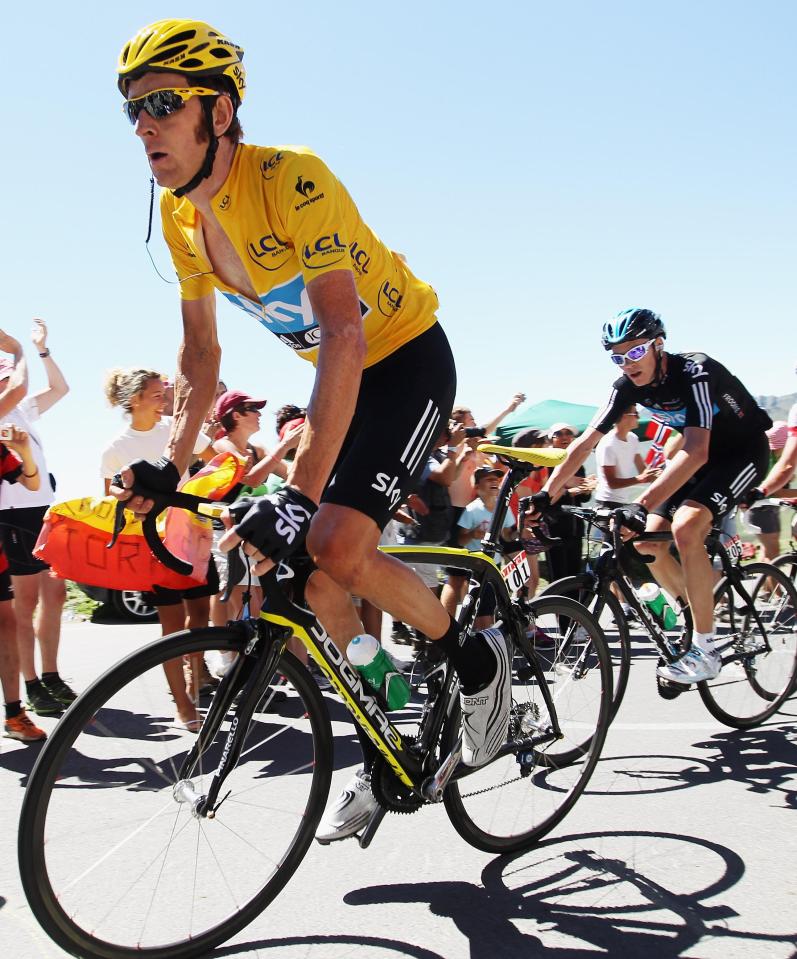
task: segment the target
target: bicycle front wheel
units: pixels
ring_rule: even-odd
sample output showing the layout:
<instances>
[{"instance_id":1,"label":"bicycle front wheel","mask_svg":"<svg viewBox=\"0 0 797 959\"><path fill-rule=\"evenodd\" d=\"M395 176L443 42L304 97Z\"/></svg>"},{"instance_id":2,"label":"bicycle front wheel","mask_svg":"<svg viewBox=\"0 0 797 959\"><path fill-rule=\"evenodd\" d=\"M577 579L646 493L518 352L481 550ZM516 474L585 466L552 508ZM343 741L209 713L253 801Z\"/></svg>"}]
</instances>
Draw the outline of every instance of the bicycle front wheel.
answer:
<instances>
[{"instance_id":1,"label":"bicycle front wheel","mask_svg":"<svg viewBox=\"0 0 797 959\"><path fill-rule=\"evenodd\" d=\"M715 640L723 664L717 678L698 684L700 695L709 712L719 721L735 728L752 728L773 715L793 691L797 680L797 589L782 569L770 564L752 563L737 567L736 572L753 606L744 597L731 579L724 578L715 589Z\"/></svg>"},{"instance_id":2,"label":"bicycle front wheel","mask_svg":"<svg viewBox=\"0 0 797 959\"><path fill-rule=\"evenodd\" d=\"M130 655L102 676L77 699L51 735L34 768L23 804L19 836L19 860L24 890L36 918L53 940L73 955L103 959L146 956L152 959L198 956L237 932L263 910L286 883L305 855L324 807L331 776L331 729L323 697L303 666L288 653L279 663L280 697L269 689L256 707L238 764L224 783L214 818L195 817L184 787L175 791L181 765L197 739L174 724L174 711L163 670L166 660L217 650L240 653L244 641L234 628L207 629L172 634ZM232 706L190 777L189 794L204 794L225 750L235 716Z\"/></svg>"},{"instance_id":3,"label":"bicycle front wheel","mask_svg":"<svg viewBox=\"0 0 797 959\"><path fill-rule=\"evenodd\" d=\"M562 820L586 787L598 759L610 720L612 687L610 657L599 626L592 615L580 604L564 597L542 596L532 601L536 648L526 639L512 654L512 709L507 741L513 743L544 735L556 720L562 737L542 744L529 753L510 752L450 783L443 795L448 816L459 834L472 845L487 852L506 853L529 848ZM460 732L460 710L455 707L443 733L443 755L453 749ZM555 717L550 714L541 690L543 684L550 691Z\"/></svg>"},{"instance_id":4,"label":"bicycle front wheel","mask_svg":"<svg viewBox=\"0 0 797 959\"><path fill-rule=\"evenodd\" d=\"M615 716L626 690L630 671L631 651L631 641L629 628L619 600L608 588L604 589L599 588L594 577L590 575L568 576L547 586L543 595L555 595L567 597L581 603L594 615L602 630L610 655L612 671L612 700L611 719Z\"/></svg>"}]
</instances>

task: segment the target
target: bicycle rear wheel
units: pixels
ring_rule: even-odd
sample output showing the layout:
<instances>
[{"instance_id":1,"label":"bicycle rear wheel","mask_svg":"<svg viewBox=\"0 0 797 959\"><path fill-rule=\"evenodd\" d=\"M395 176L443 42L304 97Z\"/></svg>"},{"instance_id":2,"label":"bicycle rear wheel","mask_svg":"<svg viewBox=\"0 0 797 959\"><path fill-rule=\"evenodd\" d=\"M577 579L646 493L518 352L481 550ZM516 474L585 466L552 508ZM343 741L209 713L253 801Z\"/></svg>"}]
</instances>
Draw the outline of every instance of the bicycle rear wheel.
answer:
<instances>
[{"instance_id":1,"label":"bicycle rear wheel","mask_svg":"<svg viewBox=\"0 0 797 959\"><path fill-rule=\"evenodd\" d=\"M775 713L794 690L797 679L797 589L785 573L776 566L762 563L751 563L737 567L737 572L753 604L755 613L730 579L724 578L715 588L715 631L717 647L722 656L723 666L717 678L698 684L699 693L709 712L720 721L735 728L752 728ZM756 614L764 629L766 636L759 627Z\"/></svg>"},{"instance_id":2,"label":"bicycle rear wheel","mask_svg":"<svg viewBox=\"0 0 797 959\"><path fill-rule=\"evenodd\" d=\"M797 585L797 552L789 552L781 555L772 560L772 565L775 565L785 573L791 581Z\"/></svg>"},{"instance_id":3,"label":"bicycle rear wheel","mask_svg":"<svg viewBox=\"0 0 797 959\"><path fill-rule=\"evenodd\" d=\"M586 575L565 577L550 584L542 595L556 595L568 597L582 604L594 615L602 630L610 655L612 671L612 698L611 719L615 716L626 690L630 670L631 650L630 632L620 602L610 590L599 590L595 577Z\"/></svg>"},{"instance_id":4,"label":"bicycle rear wheel","mask_svg":"<svg viewBox=\"0 0 797 959\"><path fill-rule=\"evenodd\" d=\"M562 738L539 746L529 757L510 752L454 781L445 790L444 801L452 825L468 843L487 852L506 853L529 848L559 823L583 792L598 760L610 719L611 697L611 669L609 653L596 620L583 606L565 597L543 596L532 601L538 646L537 652L526 638L512 653L512 710L507 742L519 742L550 727L551 721L532 662L539 661L542 681L550 691ZM455 707L443 733L443 755L453 748L460 733L460 711ZM521 766L521 758L532 761Z\"/></svg>"},{"instance_id":5,"label":"bicycle rear wheel","mask_svg":"<svg viewBox=\"0 0 797 959\"><path fill-rule=\"evenodd\" d=\"M224 783L215 818L194 817L191 803L174 798L179 769L196 738L173 725L174 708L161 667L167 659L215 650L241 652L244 640L237 629L208 629L174 633L128 656L90 686L70 708L46 744L33 771L22 808L19 837L19 860L24 890L36 918L51 937L66 951L80 957L186 957L202 955L249 923L279 892L304 857L324 807L331 776L331 730L324 700L304 667L288 653L279 663L284 700L269 689L257 705L238 764ZM190 778L196 793L204 794L224 752L234 718L231 708Z\"/></svg>"}]
</instances>

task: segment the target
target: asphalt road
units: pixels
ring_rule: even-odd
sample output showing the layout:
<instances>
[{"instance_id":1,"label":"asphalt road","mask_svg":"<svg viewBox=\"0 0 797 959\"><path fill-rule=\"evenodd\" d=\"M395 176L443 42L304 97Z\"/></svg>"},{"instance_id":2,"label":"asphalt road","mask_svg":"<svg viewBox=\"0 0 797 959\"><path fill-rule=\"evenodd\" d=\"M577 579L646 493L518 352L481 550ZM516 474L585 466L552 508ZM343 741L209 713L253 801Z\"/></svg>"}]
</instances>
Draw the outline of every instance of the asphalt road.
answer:
<instances>
[{"instance_id":1,"label":"asphalt road","mask_svg":"<svg viewBox=\"0 0 797 959\"><path fill-rule=\"evenodd\" d=\"M652 658L643 650L634 662L629 690L586 794L551 836L530 852L502 859L472 849L452 830L442 808L427 808L412 816L387 816L370 849L362 850L352 841L312 849L292 880L268 910L213 956L338 959L405 956L419 959L505 957L616 955L708 959L797 957L797 835L793 818L797 804L797 701L792 700L781 715L755 731L742 733L722 727L708 715L696 693L666 703L655 694ZM39 930L24 900L17 871L16 827L23 791L38 748L0 739L0 795L4 812L0 832L0 955L49 958L65 955ZM157 627L72 623L64 626L62 664L78 689L129 650L157 636ZM332 793L348 779L356 755L349 726L337 723L337 760Z\"/></svg>"}]
</instances>

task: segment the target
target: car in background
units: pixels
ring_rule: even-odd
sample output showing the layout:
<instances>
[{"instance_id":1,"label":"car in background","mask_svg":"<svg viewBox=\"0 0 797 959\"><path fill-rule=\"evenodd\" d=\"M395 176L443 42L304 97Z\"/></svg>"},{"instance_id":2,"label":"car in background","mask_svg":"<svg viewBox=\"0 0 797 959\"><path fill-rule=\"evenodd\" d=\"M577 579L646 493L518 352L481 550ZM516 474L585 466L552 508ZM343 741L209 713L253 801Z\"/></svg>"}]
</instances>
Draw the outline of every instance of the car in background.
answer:
<instances>
[{"instance_id":1,"label":"car in background","mask_svg":"<svg viewBox=\"0 0 797 959\"><path fill-rule=\"evenodd\" d=\"M153 622L157 620L157 610L145 601L141 592L136 590L115 590L110 588L77 583L78 587L90 598L106 606L119 616L129 621L136 622Z\"/></svg>"}]
</instances>

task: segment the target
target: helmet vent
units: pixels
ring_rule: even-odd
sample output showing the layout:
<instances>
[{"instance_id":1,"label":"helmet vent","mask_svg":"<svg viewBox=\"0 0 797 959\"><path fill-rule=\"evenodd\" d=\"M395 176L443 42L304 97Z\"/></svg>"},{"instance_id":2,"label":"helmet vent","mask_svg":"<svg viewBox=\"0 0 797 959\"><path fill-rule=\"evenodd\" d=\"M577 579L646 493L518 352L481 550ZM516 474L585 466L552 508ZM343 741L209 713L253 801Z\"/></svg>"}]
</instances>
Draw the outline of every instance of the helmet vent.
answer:
<instances>
[{"instance_id":1,"label":"helmet vent","mask_svg":"<svg viewBox=\"0 0 797 959\"><path fill-rule=\"evenodd\" d=\"M189 70L201 68L203 65L202 60L197 58L193 59L189 58L182 61L180 65L181 69Z\"/></svg>"},{"instance_id":2,"label":"helmet vent","mask_svg":"<svg viewBox=\"0 0 797 959\"><path fill-rule=\"evenodd\" d=\"M181 54L185 52L187 48L187 44L183 44L180 46L171 46L154 54L149 58L149 62L153 64L165 61L169 61L177 57Z\"/></svg>"},{"instance_id":3,"label":"helmet vent","mask_svg":"<svg viewBox=\"0 0 797 959\"><path fill-rule=\"evenodd\" d=\"M196 31L192 29L175 34L169 36L161 42L160 46L167 45L171 46L174 44L186 43L196 38Z\"/></svg>"},{"instance_id":4,"label":"helmet vent","mask_svg":"<svg viewBox=\"0 0 797 959\"><path fill-rule=\"evenodd\" d=\"M218 59L229 59L232 55L230 51L225 48L217 47L209 51L210 55Z\"/></svg>"}]
</instances>

